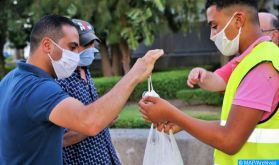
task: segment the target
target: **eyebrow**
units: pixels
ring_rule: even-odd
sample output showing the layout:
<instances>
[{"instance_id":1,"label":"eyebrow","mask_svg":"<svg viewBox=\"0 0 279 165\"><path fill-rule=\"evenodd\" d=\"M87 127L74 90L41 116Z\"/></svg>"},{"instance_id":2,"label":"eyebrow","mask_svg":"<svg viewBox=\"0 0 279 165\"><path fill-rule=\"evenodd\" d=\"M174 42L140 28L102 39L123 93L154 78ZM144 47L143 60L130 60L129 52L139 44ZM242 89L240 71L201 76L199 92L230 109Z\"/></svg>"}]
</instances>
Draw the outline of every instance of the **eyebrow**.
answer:
<instances>
[{"instance_id":1,"label":"eyebrow","mask_svg":"<svg viewBox=\"0 0 279 165\"><path fill-rule=\"evenodd\" d=\"M74 47L78 47L79 44L76 42L71 42L70 41L69 46Z\"/></svg>"}]
</instances>

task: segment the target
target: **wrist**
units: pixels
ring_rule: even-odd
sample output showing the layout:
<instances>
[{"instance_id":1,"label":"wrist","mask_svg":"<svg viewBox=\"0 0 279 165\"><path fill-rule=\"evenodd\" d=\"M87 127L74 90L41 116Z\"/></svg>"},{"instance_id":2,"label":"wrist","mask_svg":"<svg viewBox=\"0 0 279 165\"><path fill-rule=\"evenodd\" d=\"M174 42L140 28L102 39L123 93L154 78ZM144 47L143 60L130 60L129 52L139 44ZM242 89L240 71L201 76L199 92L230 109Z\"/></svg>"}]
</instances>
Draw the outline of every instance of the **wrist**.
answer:
<instances>
[{"instance_id":1,"label":"wrist","mask_svg":"<svg viewBox=\"0 0 279 165\"><path fill-rule=\"evenodd\" d=\"M139 83L141 82L140 77L140 75L136 73L135 74L132 70L126 74L126 78L127 80L125 81L129 82L129 84L133 87L134 87Z\"/></svg>"},{"instance_id":2,"label":"wrist","mask_svg":"<svg viewBox=\"0 0 279 165\"><path fill-rule=\"evenodd\" d=\"M175 123L176 118L175 117L176 115L175 114L177 110L176 107L172 107L172 108L167 109L165 115L166 120L170 122Z\"/></svg>"}]
</instances>

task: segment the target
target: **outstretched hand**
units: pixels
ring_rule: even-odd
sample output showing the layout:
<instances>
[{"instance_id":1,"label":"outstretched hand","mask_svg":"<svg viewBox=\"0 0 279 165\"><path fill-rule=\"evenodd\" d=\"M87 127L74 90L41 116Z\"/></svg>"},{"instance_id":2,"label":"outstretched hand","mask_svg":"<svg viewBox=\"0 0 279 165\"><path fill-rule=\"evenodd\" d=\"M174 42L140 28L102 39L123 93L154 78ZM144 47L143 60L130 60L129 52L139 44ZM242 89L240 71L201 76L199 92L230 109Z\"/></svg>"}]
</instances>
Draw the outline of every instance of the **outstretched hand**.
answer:
<instances>
[{"instance_id":1,"label":"outstretched hand","mask_svg":"<svg viewBox=\"0 0 279 165\"><path fill-rule=\"evenodd\" d=\"M151 73L154 67L155 62L164 54L164 51L161 49L156 49L154 50L150 50L141 58L139 58L131 69L132 75L136 75L138 78L139 82L141 82L147 78Z\"/></svg>"}]
</instances>

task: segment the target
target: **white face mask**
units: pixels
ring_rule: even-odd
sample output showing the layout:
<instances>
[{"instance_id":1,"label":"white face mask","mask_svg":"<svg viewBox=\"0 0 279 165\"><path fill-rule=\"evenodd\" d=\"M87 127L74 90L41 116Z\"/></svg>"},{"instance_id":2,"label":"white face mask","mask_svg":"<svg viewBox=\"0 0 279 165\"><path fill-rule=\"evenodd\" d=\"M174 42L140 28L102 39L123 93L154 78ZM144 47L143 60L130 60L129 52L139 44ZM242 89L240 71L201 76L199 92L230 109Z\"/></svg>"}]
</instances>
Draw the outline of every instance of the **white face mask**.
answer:
<instances>
[{"instance_id":1,"label":"white face mask","mask_svg":"<svg viewBox=\"0 0 279 165\"><path fill-rule=\"evenodd\" d=\"M79 56L79 54L62 48L57 44L53 41L52 41L58 48L62 50L62 54L61 59L60 59L56 61L51 58L51 57L49 53L48 55L50 59L57 77L57 79L63 79L71 76L75 69L76 69L80 59Z\"/></svg>"},{"instance_id":2,"label":"white face mask","mask_svg":"<svg viewBox=\"0 0 279 165\"><path fill-rule=\"evenodd\" d=\"M239 41L241 32L241 28L240 28L238 33L236 37L232 40L229 40L226 35L225 32L225 30L231 22L234 17L236 13L235 12L223 29L218 33L212 37L210 38L215 44L219 51L225 56L231 56L237 54L239 51Z\"/></svg>"}]
</instances>

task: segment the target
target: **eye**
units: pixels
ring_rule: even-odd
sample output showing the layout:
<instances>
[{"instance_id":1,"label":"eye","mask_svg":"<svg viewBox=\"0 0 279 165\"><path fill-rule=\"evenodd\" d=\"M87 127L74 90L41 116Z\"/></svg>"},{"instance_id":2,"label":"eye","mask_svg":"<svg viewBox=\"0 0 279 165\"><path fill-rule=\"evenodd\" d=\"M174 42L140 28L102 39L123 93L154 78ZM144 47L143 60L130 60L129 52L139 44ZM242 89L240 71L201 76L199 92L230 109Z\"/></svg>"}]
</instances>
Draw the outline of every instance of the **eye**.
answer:
<instances>
[{"instance_id":1,"label":"eye","mask_svg":"<svg viewBox=\"0 0 279 165\"><path fill-rule=\"evenodd\" d=\"M77 48L75 47L70 47L70 50L73 51Z\"/></svg>"},{"instance_id":2,"label":"eye","mask_svg":"<svg viewBox=\"0 0 279 165\"><path fill-rule=\"evenodd\" d=\"M73 45L69 47L70 51L76 51L78 48L78 46L74 45Z\"/></svg>"},{"instance_id":3,"label":"eye","mask_svg":"<svg viewBox=\"0 0 279 165\"><path fill-rule=\"evenodd\" d=\"M216 30L217 29L217 25L215 25L211 26L212 29Z\"/></svg>"}]
</instances>

